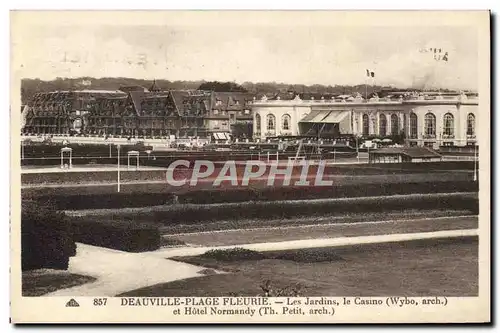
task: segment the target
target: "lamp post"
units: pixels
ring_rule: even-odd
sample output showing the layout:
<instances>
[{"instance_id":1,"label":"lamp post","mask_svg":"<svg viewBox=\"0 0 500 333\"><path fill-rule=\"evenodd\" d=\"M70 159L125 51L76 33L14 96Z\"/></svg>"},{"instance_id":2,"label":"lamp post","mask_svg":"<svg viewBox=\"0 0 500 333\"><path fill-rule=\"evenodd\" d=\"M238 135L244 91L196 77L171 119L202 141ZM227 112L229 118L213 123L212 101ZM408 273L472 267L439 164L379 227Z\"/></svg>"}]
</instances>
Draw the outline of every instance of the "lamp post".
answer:
<instances>
[{"instance_id":1,"label":"lamp post","mask_svg":"<svg viewBox=\"0 0 500 333\"><path fill-rule=\"evenodd\" d=\"M356 145L357 159L358 163L360 162L359 151L359 150L358 135L357 137L356 135Z\"/></svg>"},{"instance_id":2,"label":"lamp post","mask_svg":"<svg viewBox=\"0 0 500 333\"><path fill-rule=\"evenodd\" d=\"M117 192L120 192L120 148L121 148L119 143L117 146L117 180Z\"/></svg>"}]
</instances>

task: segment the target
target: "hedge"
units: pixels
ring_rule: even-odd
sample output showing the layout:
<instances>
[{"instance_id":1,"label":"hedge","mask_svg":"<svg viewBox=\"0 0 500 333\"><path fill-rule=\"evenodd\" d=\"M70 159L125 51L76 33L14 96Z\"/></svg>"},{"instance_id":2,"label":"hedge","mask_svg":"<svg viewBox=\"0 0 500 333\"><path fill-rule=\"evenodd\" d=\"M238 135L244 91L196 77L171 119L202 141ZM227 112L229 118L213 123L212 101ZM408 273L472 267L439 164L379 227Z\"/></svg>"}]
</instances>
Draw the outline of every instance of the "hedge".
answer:
<instances>
[{"instance_id":1,"label":"hedge","mask_svg":"<svg viewBox=\"0 0 500 333\"><path fill-rule=\"evenodd\" d=\"M330 198L340 198L374 196L382 196L402 194L434 193L459 192L473 192L478 191L478 183L463 181L455 182L410 183L401 184L399 183L388 183L339 186L325 187L315 186L293 187L273 187L261 189L253 188L234 189L225 191L210 190L187 192L189 193L179 194L179 202L183 203L202 204L209 204L231 202L260 201L293 200L300 200Z\"/></svg>"},{"instance_id":2,"label":"hedge","mask_svg":"<svg viewBox=\"0 0 500 333\"><path fill-rule=\"evenodd\" d=\"M77 220L72 221L72 226L75 240L82 243L129 252L137 252L152 251L160 248L161 242L161 236L157 227L146 224L130 222L113 221L81 220Z\"/></svg>"},{"instance_id":3,"label":"hedge","mask_svg":"<svg viewBox=\"0 0 500 333\"><path fill-rule=\"evenodd\" d=\"M224 190L217 189L209 190L199 190L177 194L178 203L205 204L210 204L232 202L261 201L296 200L374 196L383 196L401 194L466 192L478 192L478 183L463 181L455 182L409 183L402 184L398 183L352 185L328 187L286 187L244 188ZM115 209L133 207L143 207L163 205L169 205L173 202L174 194L166 192L164 184L151 185L133 185L134 192L117 193L115 188L105 188L109 193L97 193L98 188L94 186L87 188L49 188L31 189L24 191L23 196L28 197L35 197L45 200L51 200L56 204L58 209L67 210L98 209Z\"/></svg>"},{"instance_id":4,"label":"hedge","mask_svg":"<svg viewBox=\"0 0 500 333\"><path fill-rule=\"evenodd\" d=\"M367 212L365 213L382 212L392 210L402 211L414 209L431 210L454 209L466 209L477 212L478 202L477 197L461 196L442 196L438 198L425 195L414 197L406 197L362 198L348 198L336 201L325 199L310 201L271 201L249 202L230 204L200 205L182 205L177 209L162 211L152 212L150 217L152 221L157 221L164 224L183 223L191 223L205 221L215 221L227 219L285 219L306 216L322 216L326 214L337 213ZM137 215L138 219L144 218Z\"/></svg>"},{"instance_id":5,"label":"hedge","mask_svg":"<svg viewBox=\"0 0 500 333\"><path fill-rule=\"evenodd\" d=\"M23 200L22 204L21 219L21 250L22 270L28 270L42 268L63 269L67 269L70 257L76 255L76 245L73 238L71 227L64 213L57 211L54 206L48 203L43 203L27 200Z\"/></svg>"},{"instance_id":6,"label":"hedge","mask_svg":"<svg viewBox=\"0 0 500 333\"><path fill-rule=\"evenodd\" d=\"M203 222L246 219L284 219L330 215L330 214L359 213L378 213L390 211L404 211L417 209L426 210L468 210L477 214L478 208L478 196L474 193L458 193L456 194L442 194L432 195L426 194L410 196L366 197L362 198L328 199L288 201L267 201L217 204L209 205L197 205L183 204L174 206L154 207L146 210L140 209L108 212L104 214L95 214L77 218L84 221L104 219L111 215L116 220L131 223L154 223L168 226L182 224L188 225Z\"/></svg>"}]
</instances>

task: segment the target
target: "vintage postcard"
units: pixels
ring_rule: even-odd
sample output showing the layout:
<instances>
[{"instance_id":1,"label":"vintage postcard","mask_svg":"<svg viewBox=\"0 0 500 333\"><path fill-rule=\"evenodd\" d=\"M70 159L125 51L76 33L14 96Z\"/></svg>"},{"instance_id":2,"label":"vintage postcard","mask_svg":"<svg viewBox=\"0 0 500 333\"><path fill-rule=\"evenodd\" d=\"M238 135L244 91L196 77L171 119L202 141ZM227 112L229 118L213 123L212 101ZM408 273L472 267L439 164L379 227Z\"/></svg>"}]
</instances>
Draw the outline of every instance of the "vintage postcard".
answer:
<instances>
[{"instance_id":1,"label":"vintage postcard","mask_svg":"<svg viewBox=\"0 0 500 333\"><path fill-rule=\"evenodd\" d=\"M11 319L13 323L490 323L490 12L481 11L11 11L11 31Z\"/></svg>"}]
</instances>

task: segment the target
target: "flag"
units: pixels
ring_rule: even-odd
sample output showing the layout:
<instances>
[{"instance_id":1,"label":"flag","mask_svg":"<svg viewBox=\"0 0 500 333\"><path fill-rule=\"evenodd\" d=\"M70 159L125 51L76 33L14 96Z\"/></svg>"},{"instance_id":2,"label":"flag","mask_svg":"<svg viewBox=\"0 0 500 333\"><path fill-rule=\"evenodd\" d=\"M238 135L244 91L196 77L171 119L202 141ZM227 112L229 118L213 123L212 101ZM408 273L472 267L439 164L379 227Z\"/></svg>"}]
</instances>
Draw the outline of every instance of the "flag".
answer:
<instances>
[{"instance_id":1,"label":"flag","mask_svg":"<svg viewBox=\"0 0 500 333\"><path fill-rule=\"evenodd\" d=\"M448 52L445 52L445 53L442 59L444 61L448 61Z\"/></svg>"},{"instance_id":2,"label":"flag","mask_svg":"<svg viewBox=\"0 0 500 333\"><path fill-rule=\"evenodd\" d=\"M367 68L366 71L367 77L370 77L370 72Z\"/></svg>"},{"instance_id":3,"label":"flag","mask_svg":"<svg viewBox=\"0 0 500 333\"><path fill-rule=\"evenodd\" d=\"M375 73L367 69L366 71L367 77L375 77Z\"/></svg>"},{"instance_id":4,"label":"flag","mask_svg":"<svg viewBox=\"0 0 500 333\"><path fill-rule=\"evenodd\" d=\"M373 72L369 73L371 74L371 77L375 77L375 73Z\"/></svg>"}]
</instances>

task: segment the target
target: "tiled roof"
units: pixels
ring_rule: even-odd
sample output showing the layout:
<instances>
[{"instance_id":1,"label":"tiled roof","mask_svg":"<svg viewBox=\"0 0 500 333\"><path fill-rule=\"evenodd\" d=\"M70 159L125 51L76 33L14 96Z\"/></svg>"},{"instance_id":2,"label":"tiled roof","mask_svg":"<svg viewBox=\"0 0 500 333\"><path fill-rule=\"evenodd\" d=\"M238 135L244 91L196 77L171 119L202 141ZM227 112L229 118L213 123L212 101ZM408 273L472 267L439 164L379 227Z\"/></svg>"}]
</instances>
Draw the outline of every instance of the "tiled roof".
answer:
<instances>
[{"instance_id":1,"label":"tiled roof","mask_svg":"<svg viewBox=\"0 0 500 333\"><path fill-rule=\"evenodd\" d=\"M149 101L153 101L164 100L169 98L170 94L169 92L152 92L134 91L130 91L129 95L132 102L137 115L140 116L143 110L144 102Z\"/></svg>"},{"instance_id":2,"label":"tiled roof","mask_svg":"<svg viewBox=\"0 0 500 333\"><path fill-rule=\"evenodd\" d=\"M172 90L170 92L178 110L181 116L200 116L206 113L210 110L211 102L211 93L204 91L180 90Z\"/></svg>"},{"instance_id":3,"label":"tiled roof","mask_svg":"<svg viewBox=\"0 0 500 333\"><path fill-rule=\"evenodd\" d=\"M142 110L142 101L144 97L145 93L146 92L140 91L132 91L128 93L134 106L135 111L138 116L141 114Z\"/></svg>"},{"instance_id":4,"label":"tiled roof","mask_svg":"<svg viewBox=\"0 0 500 333\"><path fill-rule=\"evenodd\" d=\"M253 100L253 95L248 93L238 92L213 92L212 99L212 109L227 110L232 110L239 111L244 109L246 104ZM218 105L218 101L221 103Z\"/></svg>"}]
</instances>

